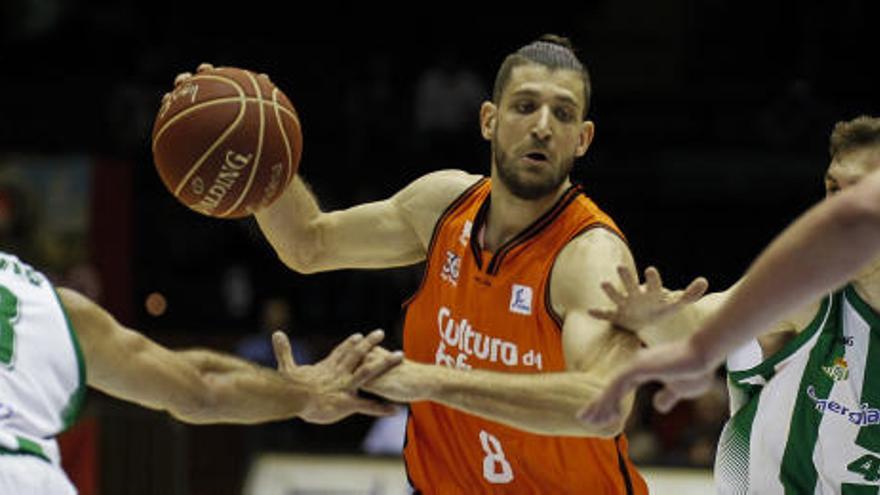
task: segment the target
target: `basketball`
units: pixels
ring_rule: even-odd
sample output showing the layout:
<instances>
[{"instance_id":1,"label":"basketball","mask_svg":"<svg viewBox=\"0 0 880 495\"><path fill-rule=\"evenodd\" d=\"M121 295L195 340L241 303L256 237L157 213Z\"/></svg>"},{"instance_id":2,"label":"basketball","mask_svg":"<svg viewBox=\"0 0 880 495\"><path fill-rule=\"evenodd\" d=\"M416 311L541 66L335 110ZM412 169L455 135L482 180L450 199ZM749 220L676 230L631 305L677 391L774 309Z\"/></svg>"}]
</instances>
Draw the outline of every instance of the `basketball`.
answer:
<instances>
[{"instance_id":1,"label":"basketball","mask_svg":"<svg viewBox=\"0 0 880 495\"><path fill-rule=\"evenodd\" d=\"M152 132L152 151L156 168L165 186L182 203L196 212L216 218L237 218L249 215L273 202L283 191L297 171L302 149L302 138L299 118L289 99L265 76L238 68L222 67L202 70L178 83L164 99L157 115Z\"/></svg>"}]
</instances>

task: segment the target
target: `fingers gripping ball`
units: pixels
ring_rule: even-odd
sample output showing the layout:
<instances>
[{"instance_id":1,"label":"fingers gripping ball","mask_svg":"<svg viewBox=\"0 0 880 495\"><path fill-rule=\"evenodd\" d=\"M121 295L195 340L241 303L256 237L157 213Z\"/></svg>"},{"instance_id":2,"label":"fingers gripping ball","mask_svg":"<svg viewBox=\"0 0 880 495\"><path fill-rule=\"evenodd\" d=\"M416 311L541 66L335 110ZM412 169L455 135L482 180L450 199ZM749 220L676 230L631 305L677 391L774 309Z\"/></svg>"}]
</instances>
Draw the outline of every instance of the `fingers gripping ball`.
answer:
<instances>
[{"instance_id":1,"label":"fingers gripping ball","mask_svg":"<svg viewBox=\"0 0 880 495\"><path fill-rule=\"evenodd\" d=\"M201 70L193 76L178 81L173 91L164 98L153 127L152 148L155 165L165 185L179 201L195 211L212 217L233 218L246 216L273 202L281 193L296 173L302 150L301 128L297 113L288 98L265 76L237 68L225 67Z\"/></svg>"}]
</instances>

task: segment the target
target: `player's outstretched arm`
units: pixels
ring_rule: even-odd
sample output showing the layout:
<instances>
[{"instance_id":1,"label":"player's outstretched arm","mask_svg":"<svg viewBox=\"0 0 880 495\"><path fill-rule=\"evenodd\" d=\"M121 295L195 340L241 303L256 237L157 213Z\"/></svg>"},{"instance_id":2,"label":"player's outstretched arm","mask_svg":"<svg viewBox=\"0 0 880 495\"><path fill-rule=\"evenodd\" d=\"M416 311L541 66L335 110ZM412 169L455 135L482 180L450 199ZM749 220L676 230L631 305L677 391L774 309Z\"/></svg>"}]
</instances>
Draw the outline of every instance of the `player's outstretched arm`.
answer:
<instances>
[{"instance_id":1,"label":"player's outstretched arm","mask_svg":"<svg viewBox=\"0 0 880 495\"><path fill-rule=\"evenodd\" d=\"M591 317L588 313L589 305L605 297L597 281L611 278L617 265L633 267L634 263L624 242L615 235L603 229L593 229L571 243L562 252L556 262L551 280L551 298L554 306L564 322L562 335L567 371L536 373L510 373L481 370L460 370L408 361L366 385L367 390L392 400L401 402L429 400L531 432L551 435L612 437L622 432L625 415L616 423L586 424L576 420L575 414L581 406L599 395L616 371L629 361L641 344L634 334L616 329L608 322ZM629 395L621 401L620 409L628 412L633 402Z\"/></svg>"},{"instance_id":2,"label":"player's outstretched arm","mask_svg":"<svg viewBox=\"0 0 880 495\"><path fill-rule=\"evenodd\" d=\"M761 334L774 323L846 282L858 269L875 258L880 250L880 172L873 172L853 188L814 207L783 232L758 258L724 303L689 340L645 351L614 379L605 394L582 412L581 417L588 422L612 421L619 412L613 407L614 399L649 381L660 381L665 385L655 398L655 405L662 410L668 410L679 400L698 396L707 388L703 384L729 353Z\"/></svg>"},{"instance_id":3,"label":"player's outstretched arm","mask_svg":"<svg viewBox=\"0 0 880 495\"><path fill-rule=\"evenodd\" d=\"M783 232L757 259L727 301L705 327L693 337L694 345L712 361L720 362L727 353L760 334L762 330L782 315L793 313L806 304L814 301L843 284L880 253L880 171L871 174L850 189L815 206Z\"/></svg>"},{"instance_id":4,"label":"player's outstretched arm","mask_svg":"<svg viewBox=\"0 0 880 495\"><path fill-rule=\"evenodd\" d=\"M205 350L172 351L121 325L107 312L84 296L72 290L59 288L58 294L80 341L86 363L88 384L112 396L153 409L166 410L179 419L192 423L255 423L299 416L308 421L328 424L354 413L379 415L392 412L388 406L357 397L356 390L364 382L377 376L400 363L401 356L389 353L380 360L364 361L363 357L383 339L382 331L376 331L365 337L355 334L338 346L326 359L312 366L295 366L287 338L279 331L272 337L279 365L278 371L260 367L226 354Z\"/></svg>"}]
</instances>

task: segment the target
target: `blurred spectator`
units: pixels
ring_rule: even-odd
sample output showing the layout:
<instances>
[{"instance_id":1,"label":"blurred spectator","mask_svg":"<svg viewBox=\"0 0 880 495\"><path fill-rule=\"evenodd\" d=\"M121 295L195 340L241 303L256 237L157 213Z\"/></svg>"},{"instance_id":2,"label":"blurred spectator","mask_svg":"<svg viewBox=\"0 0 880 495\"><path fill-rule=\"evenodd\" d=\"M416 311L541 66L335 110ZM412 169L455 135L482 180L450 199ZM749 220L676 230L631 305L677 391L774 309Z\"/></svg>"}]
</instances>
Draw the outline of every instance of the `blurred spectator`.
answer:
<instances>
[{"instance_id":1,"label":"blurred spectator","mask_svg":"<svg viewBox=\"0 0 880 495\"><path fill-rule=\"evenodd\" d=\"M697 400L680 403L668 414L661 414L655 411L651 402L654 394L659 390L656 386L647 387L639 393L626 430L629 441L629 452L634 461L643 464L708 467L713 466L717 442L724 424L729 417L727 392L724 379L716 376L716 381L711 391Z\"/></svg>"},{"instance_id":2,"label":"blurred spectator","mask_svg":"<svg viewBox=\"0 0 880 495\"><path fill-rule=\"evenodd\" d=\"M405 440L406 424L408 416L407 407L398 407L394 415L379 418L374 421L362 443L362 450L368 454L377 455L401 455L403 450Z\"/></svg>"},{"instance_id":3,"label":"blurred spectator","mask_svg":"<svg viewBox=\"0 0 880 495\"><path fill-rule=\"evenodd\" d=\"M460 65L450 52L441 52L437 63L423 72L416 83L415 104L415 118L416 130L421 133L459 133L476 125L478 116L479 107L485 93L483 83L474 72Z\"/></svg>"},{"instance_id":4,"label":"blurred spectator","mask_svg":"<svg viewBox=\"0 0 880 495\"><path fill-rule=\"evenodd\" d=\"M313 353L307 342L309 336L293 335L293 314L289 302L281 297L276 296L266 300L263 304L261 310L259 331L240 340L236 347L236 354L243 358L266 367L275 368L277 364L271 342L271 333L278 330L288 333L291 343L295 362L299 364L308 364L313 362Z\"/></svg>"},{"instance_id":5,"label":"blurred spectator","mask_svg":"<svg viewBox=\"0 0 880 495\"><path fill-rule=\"evenodd\" d=\"M257 331L241 339L236 346L235 353L244 359L266 367L275 368L277 365L271 341L271 333L277 330L283 331L289 335L295 362L300 365L313 363L315 354L308 343L309 335L295 334L293 326L294 315L289 302L280 296L273 296L264 301L260 309L260 323ZM286 421L252 426L244 430L245 453L249 458L266 451L288 451L298 446L307 426L299 421Z\"/></svg>"},{"instance_id":6,"label":"blurred spectator","mask_svg":"<svg viewBox=\"0 0 880 495\"><path fill-rule=\"evenodd\" d=\"M713 467L717 444L724 424L728 418L728 396L724 380L717 377L713 388L706 394L695 400L692 405L693 421L691 427L686 430L683 436L683 442L687 450L688 465L702 467Z\"/></svg>"},{"instance_id":7,"label":"blurred spectator","mask_svg":"<svg viewBox=\"0 0 880 495\"><path fill-rule=\"evenodd\" d=\"M414 102L416 141L421 162L420 166L428 170L440 168L460 168L485 173L483 162L470 157L470 149L478 149L473 145L479 137L479 108L489 91L476 73L457 62L453 54L447 51L440 51L436 63L425 70L418 78L415 88Z\"/></svg>"},{"instance_id":8,"label":"blurred spectator","mask_svg":"<svg viewBox=\"0 0 880 495\"><path fill-rule=\"evenodd\" d=\"M625 429L628 441L630 458L637 464L655 463L660 453L660 445L658 437L651 427L650 419L654 412L651 402L653 391L649 386L636 393L636 399Z\"/></svg>"},{"instance_id":9,"label":"blurred spectator","mask_svg":"<svg viewBox=\"0 0 880 495\"><path fill-rule=\"evenodd\" d=\"M408 164L401 151L406 129L410 127L401 102L400 89L395 79L393 60L387 54L375 53L365 57L364 66L355 72L355 79L347 84L344 102L347 141L342 149L346 158L346 170L349 180L333 184L342 188L333 192L347 198L360 193L360 187L379 187L378 196L372 196L371 200L390 194L397 189L396 184L376 180L376 176L393 177L406 172Z\"/></svg>"},{"instance_id":10,"label":"blurred spectator","mask_svg":"<svg viewBox=\"0 0 880 495\"><path fill-rule=\"evenodd\" d=\"M241 265L234 265L227 268L223 273L221 285L222 295L222 299L227 311L228 315L237 319L241 319L247 316L253 307L254 292L250 273L248 269Z\"/></svg>"},{"instance_id":11,"label":"blurred spectator","mask_svg":"<svg viewBox=\"0 0 880 495\"><path fill-rule=\"evenodd\" d=\"M6 250L24 255L23 248L27 241L28 234L27 230L29 226L26 220L26 205L24 193L12 184L0 183L0 241Z\"/></svg>"}]
</instances>

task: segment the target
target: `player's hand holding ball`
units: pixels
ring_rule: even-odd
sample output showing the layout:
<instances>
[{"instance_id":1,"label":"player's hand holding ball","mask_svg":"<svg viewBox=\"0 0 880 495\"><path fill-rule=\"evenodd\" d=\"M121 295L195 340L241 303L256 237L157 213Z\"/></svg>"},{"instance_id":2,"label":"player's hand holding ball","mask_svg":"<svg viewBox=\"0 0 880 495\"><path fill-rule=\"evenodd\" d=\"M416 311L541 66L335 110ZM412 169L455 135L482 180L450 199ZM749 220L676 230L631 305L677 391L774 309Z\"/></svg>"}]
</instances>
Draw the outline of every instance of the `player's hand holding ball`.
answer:
<instances>
[{"instance_id":1,"label":"player's hand holding ball","mask_svg":"<svg viewBox=\"0 0 880 495\"><path fill-rule=\"evenodd\" d=\"M266 76L242 69L201 64L195 74L183 73L176 78L174 89L163 98L152 132L152 148L155 165L165 185L180 202L200 213L217 218L236 218L249 215L270 204L283 192L297 171L302 149L302 139L299 118L291 102Z\"/></svg>"}]
</instances>

